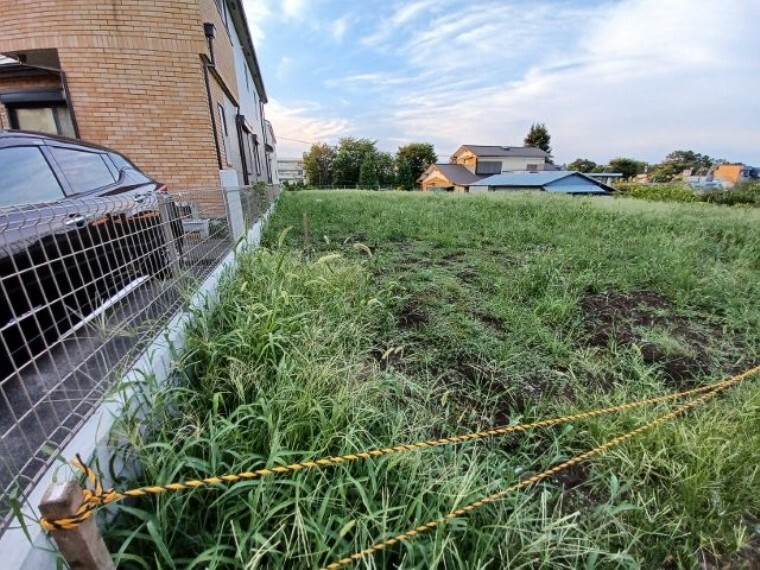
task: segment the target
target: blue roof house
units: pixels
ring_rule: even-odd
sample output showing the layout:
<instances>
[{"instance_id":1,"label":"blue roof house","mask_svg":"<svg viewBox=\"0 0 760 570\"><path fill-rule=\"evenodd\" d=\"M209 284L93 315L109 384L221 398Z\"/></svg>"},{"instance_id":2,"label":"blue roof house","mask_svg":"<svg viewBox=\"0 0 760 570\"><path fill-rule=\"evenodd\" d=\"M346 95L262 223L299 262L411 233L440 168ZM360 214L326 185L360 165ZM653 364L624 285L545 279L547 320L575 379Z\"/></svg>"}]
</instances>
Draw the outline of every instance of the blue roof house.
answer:
<instances>
[{"instance_id":1,"label":"blue roof house","mask_svg":"<svg viewBox=\"0 0 760 570\"><path fill-rule=\"evenodd\" d=\"M469 187L470 193L481 193L493 191L524 191L528 190L575 195L598 195L605 196L614 192L614 188L598 180L579 172L569 171L539 171L535 172L517 172L500 174L482 179Z\"/></svg>"}]
</instances>

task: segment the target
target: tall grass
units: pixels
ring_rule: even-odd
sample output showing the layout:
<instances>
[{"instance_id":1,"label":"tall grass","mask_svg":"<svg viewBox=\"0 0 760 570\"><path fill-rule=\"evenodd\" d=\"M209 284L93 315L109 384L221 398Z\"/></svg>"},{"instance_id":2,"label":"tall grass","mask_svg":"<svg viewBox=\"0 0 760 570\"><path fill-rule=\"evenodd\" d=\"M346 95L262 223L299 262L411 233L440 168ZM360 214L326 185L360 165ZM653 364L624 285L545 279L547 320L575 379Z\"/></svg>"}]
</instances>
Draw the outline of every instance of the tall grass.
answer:
<instances>
[{"instance_id":1,"label":"tall grass","mask_svg":"<svg viewBox=\"0 0 760 570\"><path fill-rule=\"evenodd\" d=\"M125 418L120 428L145 473L137 484L175 481L345 453L607 405L675 389L661 364L647 361L645 346L613 338L606 346L588 344L588 318L579 310L584 298L614 292L653 291L672 302L657 309L667 319L635 333L670 356L688 358L689 339L705 343L704 369L687 378L689 384L711 381L756 362L760 335L757 215L701 205L684 206L527 196L489 197L302 192L284 195L267 233L267 248L241 258L238 272L223 283L219 304L195 319L172 386L151 391L151 411L146 418ZM757 456L760 445L760 380L754 380L687 416L652 431L556 481L514 495L363 563L370 568L606 568L693 567L707 560L751 565L758 540L760 509ZM211 489L169 494L119 506L121 516L108 532L108 542L124 568L312 568L438 516L649 420L663 410L643 409L518 436L412 453ZM302 214L309 215L312 255L303 258Z\"/></svg>"}]
</instances>

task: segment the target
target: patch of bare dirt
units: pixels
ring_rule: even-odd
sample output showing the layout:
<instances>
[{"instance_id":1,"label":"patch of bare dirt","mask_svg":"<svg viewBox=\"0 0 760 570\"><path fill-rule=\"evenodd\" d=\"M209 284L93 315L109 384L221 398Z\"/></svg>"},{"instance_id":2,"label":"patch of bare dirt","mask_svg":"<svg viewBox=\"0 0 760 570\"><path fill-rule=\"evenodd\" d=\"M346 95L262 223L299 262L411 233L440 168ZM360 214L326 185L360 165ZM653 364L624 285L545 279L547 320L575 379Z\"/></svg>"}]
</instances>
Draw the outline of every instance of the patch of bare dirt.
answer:
<instances>
[{"instance_id":1,"label":"patch of bare dirt","mask_svg":"<svg viewBox=\"0 0 760 570\"><path fill-rule=\"evenodd\" d=\"M404 356L405 354L403 350L383 350L376 347L370 353L373 360L382 371L388 370L390 368L404 369Z\"/></svg>"},{"instance_id":2,"label":"patch of bare dirt","mask_svg":"<svg viewBox=\"0 0 760 570\"><path fill-rule=\"evenodd\" d=\"M502 333L506 332L505 326L501 320L497 317L485 313L481 313L476 315L479 321L487 328L493 331L498 333Z\"/></svg>"},{"instance_id":3,"label":"patch of bare dirt","mask_svg":"<svg viewBox=\"0 0 760 570\"><path fill-rule=\"evenodd\" d=\"M427 324L428 320L427 314L425 312L419 305L412 301L409 301L404 305L399 313L397 320L398 328L402 330L409 330L421 327Z\"/></svg>"},{"instance_id":4,"label":"patch of bare dirt","mask_svg":"<svg viewBox=\"0 0 760 570\"><path fill-rule=\"evenodd\" d=\"M469 284L473 284L478 280L480 275L479 272L471 268L465 268L457 273L457 277L463 282Z\"/></svg>"},{"instance_id":5,"label":"patch of bare dirt","mask_svg":"<svg viewBox=\"0 0 760 570\"><path fill-rule=\"evenodd\" d=\"M683 386L692 383L697 375L711 366L711 359L708 353L708 335L721 335L720 328L705 319L699 321L678 315L674 306L667 298L652 292L640 291L627 294L618 293L592 294L585 295L581 302L581 310L584 317L584 327L587 334L586 345L594 347L606 347L612 342L622 346L635 344L639 347L645 363L659 366L666 378L676 385ZM665 330L689 349L687 354L670 354L661 347L642 336L642 329L655 328Z\"/></svg>"},{"instance_id":6,"label":"patch of bare dirt","mask_svg":"<svg viewBox=\"0 0 760 570\"><path fill-rule=\"evenodd\" d=\"M567 491L575 488L587 482L590 474L590 467L586 464L576 464L569 468L562 470L551 478L552 482L563 487L563 490Z\"/></svg>"},{"instance_id":7,"label":"patch of bare dirt","mask_svg":"<svg viewBox=\"0 0 760 570\"><path fill-rule=\"evenodd\" d=\"M441 264L448 266L458 265L467 255L463 252L452 252L445 255L441 258Z\"/></svg>"}]
</instances>

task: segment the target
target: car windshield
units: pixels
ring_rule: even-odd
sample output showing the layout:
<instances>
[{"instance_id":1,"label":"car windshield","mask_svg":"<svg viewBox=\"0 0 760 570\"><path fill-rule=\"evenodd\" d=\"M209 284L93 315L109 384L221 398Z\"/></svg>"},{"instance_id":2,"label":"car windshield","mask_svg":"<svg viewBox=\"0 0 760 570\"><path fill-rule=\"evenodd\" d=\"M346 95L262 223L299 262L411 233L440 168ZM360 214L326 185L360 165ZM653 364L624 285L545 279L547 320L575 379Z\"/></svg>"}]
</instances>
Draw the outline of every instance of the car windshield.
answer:
<instances>
[{"instance_id":1,"label":"car windshield","mask_svg":"<svg viewBox=\"0 0 760 570\"><path fill-rule=\"evenodd\" d=\"M63 191L47 161L38 148L33 146L20 146L22 147L0 148L0 207L14 205L56 201L63 198Z\"/></svg>"}]
</instances>

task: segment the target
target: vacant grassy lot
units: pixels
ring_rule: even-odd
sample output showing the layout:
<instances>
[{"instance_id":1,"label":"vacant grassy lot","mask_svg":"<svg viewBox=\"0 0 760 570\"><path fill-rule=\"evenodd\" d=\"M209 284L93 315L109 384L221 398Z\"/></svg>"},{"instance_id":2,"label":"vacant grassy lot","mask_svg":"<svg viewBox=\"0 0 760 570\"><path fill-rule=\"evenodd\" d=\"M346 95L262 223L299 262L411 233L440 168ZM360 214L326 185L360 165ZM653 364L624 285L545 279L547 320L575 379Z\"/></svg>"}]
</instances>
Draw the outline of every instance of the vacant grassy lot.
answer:
<instances>
[{"instance_id":1,"label":"vacant grassy lot","mask_svg":"<svg viewBox=\"0 0 760 570\"><path fill-rule=\"evenodd\" d=\"M306 192L283 195L266 237L267 249L245 257L237 274L226 281L217 308L198 316L178 368L177 386L152 393L152 415L122 426L145 470L145 483L165 482L346 453L599 407L712 382L760 363L760 213L699 204L665 204L538 195L473 196L346 192ZM756 568L760 559L760 379L756 377L699 409L548 482L518 493L405 544L395 546L361 564L382 568ZM173 494L120 507L124 514L108 537L124 568L316 568L372 543L433 519L664 413L659 406L508 437L417 452L210 490Z\"/></svg>"}]
</instances>

